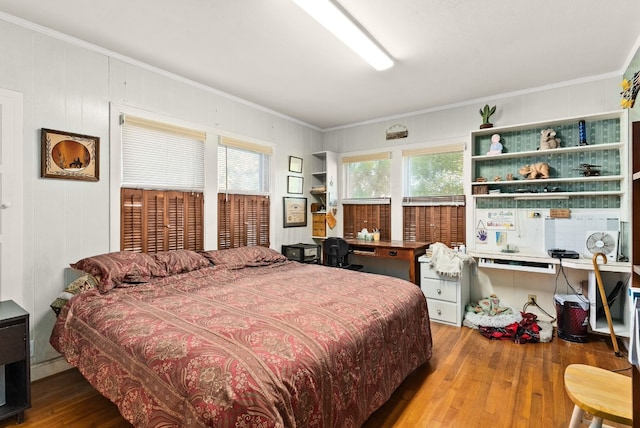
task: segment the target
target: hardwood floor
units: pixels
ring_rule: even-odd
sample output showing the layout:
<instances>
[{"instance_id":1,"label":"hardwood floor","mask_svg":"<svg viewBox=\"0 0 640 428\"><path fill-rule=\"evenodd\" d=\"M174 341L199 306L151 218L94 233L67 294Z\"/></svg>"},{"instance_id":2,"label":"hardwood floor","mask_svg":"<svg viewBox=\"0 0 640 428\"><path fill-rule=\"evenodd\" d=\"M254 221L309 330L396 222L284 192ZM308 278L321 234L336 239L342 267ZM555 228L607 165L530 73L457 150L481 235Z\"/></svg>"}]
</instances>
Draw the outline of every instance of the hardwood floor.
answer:
<instances>
[{"instance_id":1,"label":"hardwood floor","mask_svg":"<svg viewBox=\"0 0 640 428\"><path fill-rule=\"evenodd\" d=\"M364 428L445 427L568 427L573 405L564 391L563 377L565 366L574 363L584 363L612 370L630 368L627 357L616 357L608 337L594 336L590 342L583 344L567 342L556 337L549 343L519 345L508 341L490 341L474 330L432 323L434 350L432 360L408 377L385 405L364 424ZM11 418L0 422L0 428L13 427L122 428L131 426L120 415L114 405L95 391L75 369L32 383L32 408L27 411L24 424L16 425L16 418ZM609 426L619 427L623 425L606 422ZM630 369L625 369L621 374L630 375Z\"/></svg>"}]
</instances>

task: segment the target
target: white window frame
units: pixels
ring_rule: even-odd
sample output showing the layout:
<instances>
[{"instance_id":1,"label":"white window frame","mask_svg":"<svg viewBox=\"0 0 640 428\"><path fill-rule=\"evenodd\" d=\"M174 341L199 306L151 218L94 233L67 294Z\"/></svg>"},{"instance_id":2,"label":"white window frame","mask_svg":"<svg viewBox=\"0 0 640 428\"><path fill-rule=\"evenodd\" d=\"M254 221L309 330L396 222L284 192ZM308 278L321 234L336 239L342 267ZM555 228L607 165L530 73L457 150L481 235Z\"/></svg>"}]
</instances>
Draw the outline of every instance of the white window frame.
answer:
<instances>
[{"instance_id":1,"label":"white window frame","mask_svg":"<svg viewBox=\"0 0 640 428\"><path fill-rule=\"evenodd\" d=\"M374 198L351 198L347 197L348 187L347 171L350 164L362 162L386 160L390 161L390 167L391 175L393 175L393 168L394 166L390 150L367 153L350 155L346 154L341 157L342 169L341 167L342 185L342 204L390 204L392 188L391 177L389 183L389 196Z\"/></svg>"},{"instance_id":2,"label":"white window frame","mask_svg":"<svg viewBox=\"0 0 640 428\"><path fill-rule=\"evenodd\" d=\"M464 190L464 144L449 144L439 146L414 149L406 149L402 151L403 191L403 206L413 205L424 206L435 205L439 206L444 205L465 205ZM462 184L461 194L451 195L423 196L408 196L411 176L411 172L409 168L409 164L410 158L419 156L430 155L435 155L447 153L456 153L459 152L463 162L463 171L461 172Z\"/></svg>"},{"instance_id":3,"label":"white window frame","mask_svg":"<svg viewBox=\"0 0 640 428\"><path fill-rule=\"evenodd\" d=\"M217 221L217 170L215 166L217 162L217 135L203 126L138 109L111 103L110 108L110 132L109 193L110 197L109 206L109 251L120 251L120 190L123 184L122 169L122 151L121 118L122 114L181 128L193 130L206 133L204 148L205 163L204 168L204 185L205 203L204 212L207 219L204 232L204 249L214 249L217 242L217 233L216 229ZM206 159L213 159L213 167Z\"/></svg>"},{"instance_id":4,"label":"white window frame","mask_svg":"<svg viewBox=\"0 0 640 428\"><path fill-rule=\"evenodd\" d=\"M267 196L272 194L273 172L273 148L268 145L260 144L238 139L221 136L218 142L216 150L218 151L220 147L224 147L243 150L257 154L268 156L269 169L267 177L266 190L263 189L254 191L250 190L243 190L230 188L226 185L223 187L217 184L218 193L241 194L246 194ZM219 165L219 158L218 161L216 165ZM265 178L263 174L261 178ZM218 175L221 173L218 170Z\"/></svg>"}]
</instances>

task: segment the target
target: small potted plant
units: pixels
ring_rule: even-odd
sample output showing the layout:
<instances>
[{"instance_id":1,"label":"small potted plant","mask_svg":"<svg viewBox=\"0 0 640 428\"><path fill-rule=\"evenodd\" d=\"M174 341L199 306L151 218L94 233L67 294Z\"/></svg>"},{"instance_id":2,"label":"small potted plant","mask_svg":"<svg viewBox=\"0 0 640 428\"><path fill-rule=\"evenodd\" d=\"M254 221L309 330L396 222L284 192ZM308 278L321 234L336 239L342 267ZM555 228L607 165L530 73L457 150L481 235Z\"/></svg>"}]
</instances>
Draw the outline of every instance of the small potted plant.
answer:
<instances>
[{"instance_id":1,"label":"small potted plant","mask_svg":"<svg viewBox=\"0 0 640 428\"><path fill-rule=\"evenodd\" d=\"M482 124L480 125L480 129L490 128L493 127L493 124L489 122L490 117L494 114L496 110L496 106L491 107L490 108L488 104L483 107L484 108L479 110L479 112L482 117Z\"/></svg>"}]
</instances>

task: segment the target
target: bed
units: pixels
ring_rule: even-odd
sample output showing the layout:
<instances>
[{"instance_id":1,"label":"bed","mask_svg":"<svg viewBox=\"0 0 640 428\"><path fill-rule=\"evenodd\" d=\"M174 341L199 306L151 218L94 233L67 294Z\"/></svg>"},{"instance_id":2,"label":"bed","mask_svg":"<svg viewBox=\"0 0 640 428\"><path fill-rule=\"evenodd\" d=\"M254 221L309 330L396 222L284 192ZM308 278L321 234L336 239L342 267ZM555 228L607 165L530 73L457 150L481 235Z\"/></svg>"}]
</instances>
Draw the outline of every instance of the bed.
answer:
<instances>
[{"instance_id":1,"label":"bed","mask_svg":"<svg viewBox=\"0 0 640 428\"><path fill-rule=\"evenodd\" d=\"M409 374L430 359L433 347L425 298L420 289L410 282L390 277L289 261L279 253L261 246L199 253L182 250L152 255L124 252L88 257L70 266L83 272L84 285L62 304L49 343L102 394L115 403L126 420L139 427L360 427L390 396Z\"/></svg>"}]
</instances>

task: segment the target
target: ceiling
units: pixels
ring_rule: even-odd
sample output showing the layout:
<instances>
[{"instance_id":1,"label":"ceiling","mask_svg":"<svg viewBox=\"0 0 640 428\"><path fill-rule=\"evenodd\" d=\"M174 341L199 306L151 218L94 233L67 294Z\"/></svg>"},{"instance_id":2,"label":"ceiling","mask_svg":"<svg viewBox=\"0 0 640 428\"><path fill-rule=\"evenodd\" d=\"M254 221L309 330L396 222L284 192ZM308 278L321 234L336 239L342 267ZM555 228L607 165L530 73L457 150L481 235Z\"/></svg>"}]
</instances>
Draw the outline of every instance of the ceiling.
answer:
<instances>
[{"instance_id":1,"label":"ceiling","mask_svg":"<svg viewBox=\"0 0 640 428\"><path fill-rule=\"evenodd\" d=\"M515 1L511 0L339 0L340 4L390 53L396 63L391 69L377 72L289 0L110 0L101 2L82 0L0 0L0 11L60 32L175 74L293 118L320 129L329 129L355 123L475 101L479 104L492 96L606 75L621 75L627 66L640 35L640 1L564 0Z\"/></svg>"}]
</instances>

